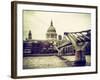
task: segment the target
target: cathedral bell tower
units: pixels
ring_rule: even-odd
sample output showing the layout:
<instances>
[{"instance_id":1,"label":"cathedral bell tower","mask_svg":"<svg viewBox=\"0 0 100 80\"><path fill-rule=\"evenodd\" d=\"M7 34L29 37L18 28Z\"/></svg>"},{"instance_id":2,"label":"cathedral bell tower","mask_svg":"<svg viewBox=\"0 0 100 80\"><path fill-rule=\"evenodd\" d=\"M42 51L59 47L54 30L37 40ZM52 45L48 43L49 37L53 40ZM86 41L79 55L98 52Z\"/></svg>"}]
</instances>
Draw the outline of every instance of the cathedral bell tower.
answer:
<instances>
[{"instance_id":1,"label":"cathedral bell tower","mask_svg":"<svg viewBox=\"0 0 100 80\"><path fill-rule=\"evenodd\" d=\"M28 34L28 40L32 40L32 36L31 29Z\"/></svg>"}]
</instances>

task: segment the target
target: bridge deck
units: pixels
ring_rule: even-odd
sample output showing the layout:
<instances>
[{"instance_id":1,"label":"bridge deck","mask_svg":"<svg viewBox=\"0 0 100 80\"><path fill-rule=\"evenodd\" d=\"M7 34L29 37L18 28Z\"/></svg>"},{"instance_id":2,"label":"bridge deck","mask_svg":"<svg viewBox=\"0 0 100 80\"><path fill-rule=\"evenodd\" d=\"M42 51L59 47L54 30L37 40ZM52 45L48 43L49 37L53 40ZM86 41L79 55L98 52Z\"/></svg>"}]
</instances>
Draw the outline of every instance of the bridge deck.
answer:
<instances>
[{"instance_id":1,"label":"bridge deck","mask_svg":"<svg viewBox=\"0 0 100 80\"><path fill-rule=\"evenodd\" d=\"M41 68L50 68L63 67L73 67L73 63L75 59L75 57L73 56L61 56L63 57L55 56L37 56L33 57L24 57L23 66L24 69L28 69ZM90 56L86 56L86 60L87 62L86 66L89 66L90 64Z\"/></svg>"}]
</instances>

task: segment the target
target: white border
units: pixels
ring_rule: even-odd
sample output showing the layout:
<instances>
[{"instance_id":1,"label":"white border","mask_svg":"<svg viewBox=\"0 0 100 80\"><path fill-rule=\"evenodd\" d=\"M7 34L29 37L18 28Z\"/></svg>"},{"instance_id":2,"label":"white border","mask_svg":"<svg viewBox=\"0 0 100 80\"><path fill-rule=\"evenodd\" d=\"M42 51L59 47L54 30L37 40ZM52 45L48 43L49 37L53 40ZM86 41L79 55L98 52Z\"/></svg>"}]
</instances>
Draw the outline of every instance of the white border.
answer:
<instances>
[{"instance_id":1,"label":"white border","mask_svg":"<svg viewBox=\"0 0 100 80\"><path fill-rule=\"evenodd\" d=\"M96 65L95 67L96 63L95 64L96 60L96 52L95 54L96 50L96 45L95 47L96 38L95 33L96 35L96 21L95 23L96 17L96 10L91 8L83 8L65 7L54 6L38 5L33 5L29 4L31 5L25 4L17 4L17 76L28 76L35 75L54 74L58 74L69 73L88 72L92 72L96 70ZM78 12L87 13L91 13L91 36L92 34L91 39L92 37L91 44L91 61L92 59L91 64L91 66L81 67L75 67L71 68L73 67L62 68L58 68L42 69L33 69L23 70L23 51L22 53L23 49L23 42L22 44L23 39L21 38L23 38L22 33L23 29L22 28L22 11L23 9L32 10L42 10L51 11L55 11L70 12Z\"/></svg>"}]
</instances>

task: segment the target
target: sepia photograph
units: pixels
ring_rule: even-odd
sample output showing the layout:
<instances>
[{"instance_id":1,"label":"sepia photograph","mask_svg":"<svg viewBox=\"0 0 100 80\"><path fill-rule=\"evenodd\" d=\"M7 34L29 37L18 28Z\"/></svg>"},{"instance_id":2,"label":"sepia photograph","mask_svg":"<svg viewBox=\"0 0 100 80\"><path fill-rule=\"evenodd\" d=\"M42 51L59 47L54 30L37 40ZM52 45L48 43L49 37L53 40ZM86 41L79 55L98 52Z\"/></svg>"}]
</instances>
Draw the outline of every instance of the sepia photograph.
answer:
<instances>
[{"instance_id":1,"label":"sepia photograph","mask_svg":"<svg viewBox=\"0 0 100 80\"><path fill-rule=\"evenodd\" d=\"M39 11L35 11L23 10L23 69L27 69L44 68L51 68L62 67L66 67L85 66L91 66L91 14L87 13L73 13L67 12L69 13L59 12L53 12Z\"/></svg>"}]
</instances>

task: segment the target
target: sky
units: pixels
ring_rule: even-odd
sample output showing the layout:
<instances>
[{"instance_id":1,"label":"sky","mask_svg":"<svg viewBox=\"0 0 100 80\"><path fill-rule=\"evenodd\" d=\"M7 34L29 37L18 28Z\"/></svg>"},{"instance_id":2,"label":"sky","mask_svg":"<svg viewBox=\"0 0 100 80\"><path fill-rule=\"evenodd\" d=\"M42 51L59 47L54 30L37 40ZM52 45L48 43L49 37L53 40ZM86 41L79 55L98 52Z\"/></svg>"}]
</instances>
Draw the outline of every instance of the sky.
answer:
<instances>
[{"instance_id":1,"label":"sky","mask_svg":"<svg viewBox=\"0 0 100 80\"><path fill-rule=\"evenodd\" d=\"M24 10L23 13L23 39L26 39L28 37L28 33L30 29L32 33L32 39L39 40L45 40L46 38L46 34L47 30L50 26L51 20L53 21L53 26L55 27L57 34L58 35L62 35L63 37L64 32L76 32L85 30L90 29L91 29L91 14L87 13L72 13L68 12L70 13L65 12L67 13L63 12L54 12L38 11L32 11Z\"/></svg>"}]
</instances>

